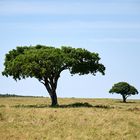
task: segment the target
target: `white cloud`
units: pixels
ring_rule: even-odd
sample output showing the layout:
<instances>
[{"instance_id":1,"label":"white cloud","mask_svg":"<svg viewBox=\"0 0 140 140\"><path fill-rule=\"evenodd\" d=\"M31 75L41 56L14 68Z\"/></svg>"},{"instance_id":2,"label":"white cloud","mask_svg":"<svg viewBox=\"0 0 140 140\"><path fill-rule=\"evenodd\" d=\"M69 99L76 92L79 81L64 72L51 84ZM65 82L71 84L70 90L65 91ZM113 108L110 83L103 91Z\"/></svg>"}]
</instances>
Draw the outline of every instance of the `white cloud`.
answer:
<instances>
[{"instance_id":1,"label":"white cloud","mask_svg":"<svg viewBox=\"0 0 140 140\"><path fill-rule=\"evenodd\" d=\"M108 15L117 14L138 14L140 11L140 3L135 4L135 3L126 2L122 3L123 2L113 3L114 2L107 3L90 1L88 2L84 1L79 2L71 1L72 2L66 1L68 2L64 1L1 1L0 4L0 15L12 15L31 14L44 14L69 15L74 14L78 15L89 14L95 15L102 14L110 14Z\"/></svg>"},{"instance_id":2,"label":"white cloud","mask_svg":"<svg viewBox=\"0 0 140 140\"><path fill-rule=\"evenodd\" d=\"M108 32L110 30L119 30L117 29L123 30L127 29L128 30L140 30L140 23L130 22L119 22L103 21L93 22L77 21L73 21L65 22L67 21L61 22L46 22L42 23L38 22L39 23L31 22L25 21L27 22L15 22L1 23L2 26L2 24L8 29L12 28L15 29L22 29L39 30L58 31L64 31L62 30L73 31L81 31L98 30L107 30L108 28Z\"/></svg>"},{"instance_id":3,"label":"white cloud","mask_svg":"<svg viewBox=\"0 0 140 140\"><path fill-rule=\"evenodd\" d=\"M64 35L68 34L71 36L72 36L76 34L81 34L79 33L83 32L83 37L85 32L87 35L91 30L92 35L88 35L90 36L87 38L86 37L86 42L97 43L132 43L132 42L136 43L140 43L140 38L139 34L136 38L134 35L134 33L132 35L131 32L132 30L136 30L134 32L140 29L140 23L136 23L118 22L104 22L106 21L100 22L86 22L76 21L73 21L69 22L58 22L40 23L30 23L26 22L24 23L20 22L10 23L4 23L6 30L8 31L12 30L17 31L23 32L21 31L34 32L41 32L45 33L58 35L59 34ZM121 33L121 31L127 31L127 33L120 35ZM100 29L101 33L100 35L99 32L96 36L96 32L93 31L99 31ZM104 30L110 32L110 34L109 33L105 33L104 35ZM116 33L119 29L120 33ZM82 40L82 35L79 39L81 38ZM3 30L5 31L4 27ZM128 35L126 34L129 33ZM113 36L110 35L112 35L113 33ZM130 33L129 31L130 29Z\"/></svg>"}]
</instances>

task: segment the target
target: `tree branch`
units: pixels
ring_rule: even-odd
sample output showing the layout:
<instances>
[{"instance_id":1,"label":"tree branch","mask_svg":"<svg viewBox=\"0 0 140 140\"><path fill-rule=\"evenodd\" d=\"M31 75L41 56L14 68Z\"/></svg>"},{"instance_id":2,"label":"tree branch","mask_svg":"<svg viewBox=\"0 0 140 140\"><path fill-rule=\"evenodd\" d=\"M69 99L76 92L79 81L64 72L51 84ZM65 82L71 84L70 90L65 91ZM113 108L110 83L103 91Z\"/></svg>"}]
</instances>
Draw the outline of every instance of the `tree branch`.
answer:
<instances>
[{"instance_id":1,"label":"tree branch","mask_svg":"<svg viewBox=\"0 0 140 140\"><path fill-rule=\"evenodd\" d=\"M45 85L45 82L41 81L38 82L43 83L41 84Z\"/></svg>"},{"instance_id":2,"label":"tree branch","mask_svg":"<svg viewBox=\"0 0 140 140\"><path fill-rule=\"evenodd\" d=\"M127 98L132 95L127 95L126 98Z\"/></svg>"}]
</instances>

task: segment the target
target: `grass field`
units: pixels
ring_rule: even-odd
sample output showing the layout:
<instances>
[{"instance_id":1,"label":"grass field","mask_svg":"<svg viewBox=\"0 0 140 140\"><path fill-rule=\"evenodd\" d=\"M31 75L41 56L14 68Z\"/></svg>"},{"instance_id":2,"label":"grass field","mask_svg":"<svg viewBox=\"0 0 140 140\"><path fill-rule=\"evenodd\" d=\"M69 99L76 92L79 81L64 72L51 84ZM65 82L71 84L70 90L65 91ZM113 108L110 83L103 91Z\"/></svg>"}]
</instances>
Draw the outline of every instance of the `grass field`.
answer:
<instances>
[{"instance_id":1,"label":"grass field","mask_svg":"<svg viewBox=\"0 0 140 140\"><path fill-rule=\"evenodd\" d=\"M14 97L8 98L0 98L0 140L140 140L140 100L128 100L128 103L122 103L121 100L105 99L80 99L72 98L58 99L60 107L54 108L49 107L51 101L47 98L36 98Z\"/></svg>"}]
</instances>

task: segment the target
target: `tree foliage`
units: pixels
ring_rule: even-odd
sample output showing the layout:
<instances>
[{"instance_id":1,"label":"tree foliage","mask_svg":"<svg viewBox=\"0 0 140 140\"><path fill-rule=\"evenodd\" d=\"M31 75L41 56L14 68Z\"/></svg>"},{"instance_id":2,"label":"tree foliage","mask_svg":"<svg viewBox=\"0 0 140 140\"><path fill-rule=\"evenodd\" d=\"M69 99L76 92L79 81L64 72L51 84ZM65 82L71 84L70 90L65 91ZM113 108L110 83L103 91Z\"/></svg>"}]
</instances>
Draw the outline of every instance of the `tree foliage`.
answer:
<instances>
[{"instance_id":1,"label":"tree foliage","mask_svg":"<svg viewBox=\"0 0 140 140\"><path fill-rule=\"evenodd\" d=\"M57 83L61 72L68 69L72 75L75 74L83 75L85 74L89 74L89 73L94 75L98 72L102 73L104 76L105 72L105 68L103 64L99 63L100 58L98 54L93 52L93 53L88 51L88 50L80 48L75 48L62 46L61 48L57 48L49 46L38 45L36 46L30 46L16 47L18 48L12 50L7 54L6 55L5 62L4 64L5 68L2 74L6 76L11 76L16 80L24 79L29 77L33 77L37 79L43 84L44 84L51 97L52 101L52 105L56 105L57 103L57 98L56 93Z\"/></svg>"},{"instance_id":2,"label":"tree foliage","mask_svg":"<svg viewBox=\"0 0 140 140\"><path fill-rule=\"evenodd\" d=\"M123 102L126 102L126 100L129 96L133 95L138 94L138 90L133 86L129 84L126 82L121 82L114 84L114 86L110 89L109 93L114 93L121 94L123 98Z\"/></svg>"}]
</instances>

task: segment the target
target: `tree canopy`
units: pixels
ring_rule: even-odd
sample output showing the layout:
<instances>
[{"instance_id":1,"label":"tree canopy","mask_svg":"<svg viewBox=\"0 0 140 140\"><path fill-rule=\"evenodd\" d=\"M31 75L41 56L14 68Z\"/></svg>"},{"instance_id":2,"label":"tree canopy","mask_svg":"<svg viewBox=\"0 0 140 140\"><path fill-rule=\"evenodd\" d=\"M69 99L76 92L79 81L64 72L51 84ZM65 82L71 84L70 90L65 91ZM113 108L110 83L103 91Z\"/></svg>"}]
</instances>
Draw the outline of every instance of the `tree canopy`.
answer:
<instances>
[{"instance_id":1,"label":"tree canopy","mask_svg":"<svg viewBox=\"0 0 140 140\"><path fill-rule=\"evenodd\" d=\"M126 100L129 96L133 95L138 94L138 90L133 86L129 84L126 82L121 82L114 84L114 86L110 89L109 93L114 93L121 94L123 98L123 102L126 102Z\"/></svg>"},{"instance_id":2,"label":"tree canopy","mask_svg":"<svg viewBox=\"0 0 140 140\"><path fill-rule=\"evenodd\" d=\"M29 77L33 77L37 79L43 84L44 84L51 97L52 101L52 105L57 105L57 98L56 93L57 83L61 72L68 69L72 75L75 74L83 75L86 74L91 74L96 75L97 71L104 75L105 73L105 68L103 64L99 63L100 58L98 54L98 53L91 52L85 49L79 48L75 48L63 46L61 48L57 48L49 46L38 45L36 46L20 46L15 49L11 50L8 54L6 54L5 62L4 64L5 68L2 74L6 76L11 76L16 80L24 79Z\"/></svg>"}]
</instances>

